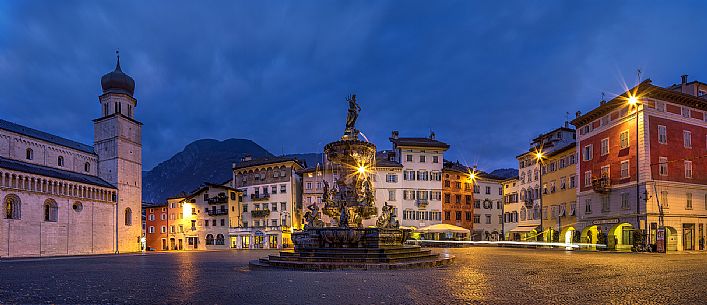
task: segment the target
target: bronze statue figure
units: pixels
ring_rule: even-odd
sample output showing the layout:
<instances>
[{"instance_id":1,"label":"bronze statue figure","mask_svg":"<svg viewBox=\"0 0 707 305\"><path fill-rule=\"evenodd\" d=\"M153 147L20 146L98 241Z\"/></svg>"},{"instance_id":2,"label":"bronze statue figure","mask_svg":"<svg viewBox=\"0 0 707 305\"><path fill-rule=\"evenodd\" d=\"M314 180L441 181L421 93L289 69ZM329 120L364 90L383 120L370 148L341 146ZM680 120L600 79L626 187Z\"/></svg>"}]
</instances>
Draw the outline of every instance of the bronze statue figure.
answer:
<instances>
[{"instance_id":1,"label":"bronze statue figure","mask_svg":"<svg viewBox=\"0 0 707 305\"><path fill-rule=\"evenodd\" d=\"M381 216L377 219L376 223L376 227L381 228L398 228L399 224L397 220L395 220L395 215L391 212L393 212L393 206L388 205L386 201L381 209Z\"/></svg>"},{"instance_id":2,"label":"bronze statue figure","mask_svg":"<svg viewBox=\"0 0 707 305\"><path fill-rule=\"evenodd\" d=\"M358 117L359 112L361 111L361 107L357 104L356 99L356 95L354 94L347 98L349 105L346 122L346 130L355 130L355 124Z\"/></svg>"},{"instance_id":3,"label":"bronze statue figure","mask_svg":"<svg viewBox=\"0 0 707 305\"><path fill-rule=\"evenodd\" d=\"M310 211L306 212L304 216L306 223L304 227L306 229L316 228L320 228L324 226L324 222L320 219L320 215L319 208L316 204L317 203L313 203L307 207Z\"/></svg>"}]
</instances>

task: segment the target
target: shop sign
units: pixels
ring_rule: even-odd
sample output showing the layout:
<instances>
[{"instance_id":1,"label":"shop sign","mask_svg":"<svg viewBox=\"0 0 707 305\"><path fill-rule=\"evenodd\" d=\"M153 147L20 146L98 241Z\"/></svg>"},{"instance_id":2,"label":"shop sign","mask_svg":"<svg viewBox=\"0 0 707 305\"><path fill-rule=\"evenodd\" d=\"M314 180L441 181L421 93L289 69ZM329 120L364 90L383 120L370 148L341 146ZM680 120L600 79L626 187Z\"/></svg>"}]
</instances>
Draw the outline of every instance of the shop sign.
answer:
<instances>
[{"instance_id":1,"label":"shop sign","mask_svg":"<svg viewBox=\"0 0 707 305\"><path fill-rule=\"evenodd\" d=\"M609 224L617 224L619 223L619 219L605 219L603 220L596 220L592 221L593 226L594 225Z\"/></svg>"}]
</instances>

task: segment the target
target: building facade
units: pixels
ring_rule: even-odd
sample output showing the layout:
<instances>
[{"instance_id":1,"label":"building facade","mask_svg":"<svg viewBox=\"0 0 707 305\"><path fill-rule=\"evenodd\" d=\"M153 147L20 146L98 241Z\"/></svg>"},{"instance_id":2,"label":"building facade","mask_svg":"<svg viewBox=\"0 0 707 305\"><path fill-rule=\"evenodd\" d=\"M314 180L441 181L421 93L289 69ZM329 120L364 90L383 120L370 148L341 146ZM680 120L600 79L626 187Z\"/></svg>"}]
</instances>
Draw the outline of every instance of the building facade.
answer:
<instances>
[{"instance_id":1,"label":"building facade","mask_svg":"<svg viewBox=\"0 0 707 305\"><path fill-rule=\"evenodd\" d=\"M635 241L636 231L646 234L649 244L656 244L657 231L660 226L665 228L666 249L670 251L693 250L703 250L707 220L707 153L707 85L697 81L687 82L687 76L683 76L681 84L664 87L653 85L649 79L615 98L584 114L578 113L573 123L577 128L578 147L580 158L577 174L579 178L577 191L578 219L582 241L592 243L604 243L611 249L630 249Z\"/></svg>"},{"instance_id":2,"label":"building facade","mask_svg":"<svg viewBox=\"0 0 707 305\"><path fill-rule=\"evenodd\" d=\"M391 139L395 156L394 162L402 164L402 180L401 187L403 191L400 207L402 214L400 223L404 226L419 228L442 223L442 172L444 152L449 149L449 145L436 139L433 132L428 138L407 138L399 137L399 132L393 131Z\"/></svg>"},{"instance_id":3,"label":"building facade","mask_svg":"<svg viewBox=\"0 0 707 305\"><path fill-rule=\"evenodd\" d=\"M574 238L575 233L579 234L576 230L576 188L577 184L576 171L576 143L573 142L544 156L542 161L543 167L542 177L543 183L543 193L542 200L543 206L549 213L543 214L545 234L543 239L547 242L566 242L579 241Z\"/></svg>"},{"instance_id":4,"label":"building facade","mask_svg":"<svg viewBox=\"0 0 707 305\"><path fill-rule=\"evenodd\" d=\"M143 210L145 217L144 233L146 250L158 250L162 251L169 250L168 241L168 232L169 222L168 205L166 202L161 204L143 204Z\"/></svg>"},{"instance_id":5,"label":"building facade","mask_svg":"<svg viewBox=\"0 0 707 305\"><path fill-rule=\"evenodd\" d=\"M134 80L123 72L118 61L115 70L103 76L101 82L103 93L99 97L101 116L94 120L94 147L0 119L0 199L3 203L3 214L0 220L0 257L76 255L141 251L142 234L141 203L142 172L141 153L141 123L135 120Z\"/></svg>"},{"instance_id":6,"label":"building facade","mask_svg":"<svg viewBox=\"0 0 707 305\"><path fill-rule=\"evenodd\" d=\"M475 175L473 190L474 208L473 216L474 228L472 232L472 240L498 241L502 239L502 235L503 215L505 207L503 203L503 192L502 179L483 172L480 172Z\"/></svg>"},{"instance_id":7,"label":"building facade","mask_svg":"<svg viewBox=\"0 0 707 305\"><path fill-rule=\"evenodd\" d=\"M238 226L231 229L229 234L232 240L232 245L239 249L280 248L292 247L291 232L295 229L302 229L303 210L302 197L302 184L301 177L297 172L302 170L306 166L297 159L288 157L274 157L252 160L247 158L233 166L233 177L231 183L232 187L241 191L243 195L243 199L241 203L241 215Z\"/></svg>"},{"instance_id":8,"label":"building facade","mask_svg":"<svg viewBox=\"0 0 707 305\"><path fill-rule=\"evenodd\" d=\"M442 202L443 218L442 223L449 224L469 229L472 233L472 237L475 237L474 230L475 223L474 206L474 194L473 189L474 181L471 175L472 171L471 169L458 163L445 161L443 165L442 174L442 193Z\"/></svg>"},{"instance_id":9,"label":"building facade","mask_svg":"<svg viewBox=\"0 0 707 305\"><path fill-rule=\"evenodd\" d=\"M505 240L520 241L520 234L514 230L519 222L519 212L521 204L519 200L519 185L518 177L514 177L505 180L502 182L504 203L504 222L502 226L502 232Z\"/></svg>"}]
</instances>

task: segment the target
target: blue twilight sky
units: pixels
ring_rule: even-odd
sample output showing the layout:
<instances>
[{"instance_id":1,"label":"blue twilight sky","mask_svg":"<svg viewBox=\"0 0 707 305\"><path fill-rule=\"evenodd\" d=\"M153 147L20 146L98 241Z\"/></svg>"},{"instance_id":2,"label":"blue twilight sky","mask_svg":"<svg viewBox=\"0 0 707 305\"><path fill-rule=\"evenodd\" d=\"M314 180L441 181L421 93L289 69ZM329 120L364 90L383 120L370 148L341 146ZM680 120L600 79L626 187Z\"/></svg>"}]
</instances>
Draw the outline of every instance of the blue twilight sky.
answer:
<instances>
[{"instance_id":1,"label":"blue twilight sky","mask_svg":"<svg viewBox=\"0 0 707 305\"><path fill-rule=\"evenodd\" d=\"M388 149L390 131L399 129L401 136L427 136L431 129L452 147L445 158L477 165L483 170L517 166L514 157L528 148L530 138L562 124L568 111L572 119L576 110L586 111L598 105L603 90L609 97L621 91L624 82L635 85L637 67L659 86L679 82L680 74L689 74L691 79L707 79L707 38L707 2L651 1L390 1L369 1L145 1L0 1L0 118L90 144L93 138L92 119L99 116L100 77L115 67L115 49L120 48L122 69L136 80L137 118L143 122L144 169L150 169L199 138L250 138L275 154L321 151L324 144L339 137L343 129L347 94L356 91L363 109L357 126L381 149Z\"/></svg>"}]
</instances>

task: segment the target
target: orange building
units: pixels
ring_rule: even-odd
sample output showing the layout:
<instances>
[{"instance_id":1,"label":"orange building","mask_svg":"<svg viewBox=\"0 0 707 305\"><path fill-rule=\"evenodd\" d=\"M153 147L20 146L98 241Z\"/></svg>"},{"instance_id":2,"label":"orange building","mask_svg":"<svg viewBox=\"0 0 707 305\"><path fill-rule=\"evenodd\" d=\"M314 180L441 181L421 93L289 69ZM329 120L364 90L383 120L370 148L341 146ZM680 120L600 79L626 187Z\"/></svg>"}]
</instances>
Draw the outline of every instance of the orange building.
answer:
<instances>
[{"instance_id":1,"label":"orange building","mask_svg":"<svg viewBox=\"0 0 707 305\"><path fill-rule=\"evenodd\" d=\"M442 208L443 212L442 221L445 224L450 224L468 229L473 232L474 208L473 184L469 172L469 168L458 163L449 162L445 161L443 168Z\"/></svg>"},{"instance_id":2,"label":"orange building","mask_svg":"<svg viewBox=\"0 0 707 305\"><path fill-rule=\"evenodd\" d=\"M165 203L160 204L144 205L143 209L145 217L145 227L144 229L146 250L168 250L168 246L167 242L168 236L167 232L168 224L168 205Z\"/></svg>"}]
</instances>

